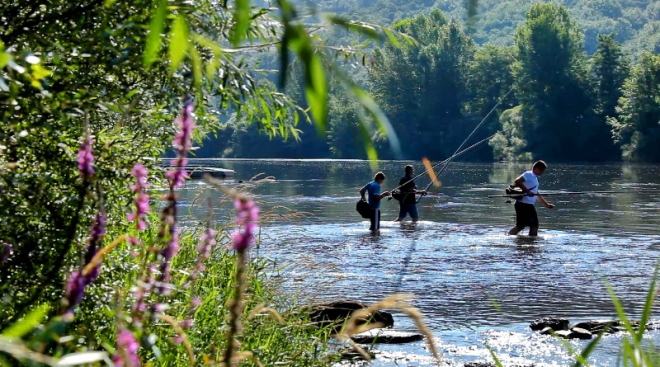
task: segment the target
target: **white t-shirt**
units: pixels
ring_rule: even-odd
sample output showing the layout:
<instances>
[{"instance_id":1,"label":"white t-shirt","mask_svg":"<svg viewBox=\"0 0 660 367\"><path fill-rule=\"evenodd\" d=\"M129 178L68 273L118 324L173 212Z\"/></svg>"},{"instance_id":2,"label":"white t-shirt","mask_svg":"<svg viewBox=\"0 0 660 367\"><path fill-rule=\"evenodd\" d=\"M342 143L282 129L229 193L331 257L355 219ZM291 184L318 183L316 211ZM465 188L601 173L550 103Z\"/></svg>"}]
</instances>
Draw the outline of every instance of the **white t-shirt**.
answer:
<instances>
[{"instance_id":1,"label":"white t-shirt","mask_svg":"<svg viewBox=\"0 0 660 367\"><path fill-rule=\"evenodd\" d=\"M532 171L528 171L521 174L524 179L524 186L534 194L538 194L539 183L538 178ZM526 204L535 204L536 200L536 196L524 196L521 201Z\"/></svg>"}]
</instances>

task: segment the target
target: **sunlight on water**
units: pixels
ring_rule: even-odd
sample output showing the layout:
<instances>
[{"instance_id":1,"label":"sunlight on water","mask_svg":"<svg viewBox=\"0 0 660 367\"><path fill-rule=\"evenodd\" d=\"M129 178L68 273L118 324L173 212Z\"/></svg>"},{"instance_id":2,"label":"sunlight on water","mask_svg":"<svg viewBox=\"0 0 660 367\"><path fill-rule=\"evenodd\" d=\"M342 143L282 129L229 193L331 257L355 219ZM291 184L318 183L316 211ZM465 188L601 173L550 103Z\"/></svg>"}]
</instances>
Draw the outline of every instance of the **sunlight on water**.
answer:
<instances>
[{"instance_id":1,"label":"sunlight on water","mask_svg":"<svg viewBox=\"0 0 660 367\"><path fill-rule=\"evenodd\" d=\"M354 299L369 303L395 293L415 294L414 305L422 311L446 360L456 367L470 361L490 361L487 345L492 347L505 365L567 366L573 359L559 341L532 332L527 325L538 317L565 317L573 322L613 318L615 313L604 285L609 280L632 317L639 315L660 250L660 193L643 194L633 192L638 188L660 188L660 169L653 167L587 166L553 166L543 178L540 186L548 191L631 189L630 193L618 195L606 194L551 198L558 206L552 211L539 208L541 227L540 238L505 235L514 222L513 206L486 196L502 193L502 188L526 167L502 165L456 164L443 178L443 192L433 192L418 203L422 222L391 222L398 215L395 201L383 201L381 230L377 236L368 232L369 223L354 212L359 190L372 176L366 162L250 161L219 162L226 167L236 170L239 177L251 177L263 171L277 180L253 188L255 196L265 211L274 213L272 222L264 223L262 242L255 255L271 260L270 272L282 280L284 289L310 302L338 298ZM378 346L375 366L405 365L422 366L434 364L425 342L406 345ZM594 366L615 366L621 335L607 335L590 360ZM191 183L181 194L191 213L205 218L206 210L192 204L199 193L210 186ZM404 163L386 161L381 168L393 179L383 187L390 188ZM395 313L395 329L415 331L414 323L404 315ZM221 222L228 218L229 209L223 206L215 217ZM571 342L574 348L582 349L586 342ZM650 340L660 341L656 332L650 332ZM635 175L623 175L632 169ZM419 186L428 183L420 178ZM292 210L301 215L289 216Z\"/></svg>"}]
</instances>

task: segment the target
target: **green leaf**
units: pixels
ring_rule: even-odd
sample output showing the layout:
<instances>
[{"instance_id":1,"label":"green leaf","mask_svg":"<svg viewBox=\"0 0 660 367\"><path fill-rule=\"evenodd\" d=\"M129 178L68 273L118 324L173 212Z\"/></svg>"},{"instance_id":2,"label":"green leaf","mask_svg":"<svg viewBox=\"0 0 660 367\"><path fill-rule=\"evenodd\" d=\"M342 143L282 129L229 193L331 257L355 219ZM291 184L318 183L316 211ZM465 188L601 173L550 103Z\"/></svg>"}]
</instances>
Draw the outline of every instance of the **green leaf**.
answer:
<instances>
[{"instance_id":1,"label":"green leaf","mask_svg":"<svg viewBox=\"0 0 660 367\"><path fill-rule=\"evenodd\" d=\"M11 57L9 54L0 51L0 68L4 68L8 63L11 59Z\"/></svg>"},{"instance_id":2,"label":"green leaf","mask_svg":"<svg viewBox=\"0 0 660 367\"><path fill-rule=\"evenodd\" d=\"M246 33L249 28L250 20L251 22L250 11L250 0L235 0L234 19L234 25L231 32L230 38L231 44L235 47L239 46L246 38Z\"/></svg>"},{"instance_id":3,"label":"green leaf","mask_svg":"<svg viewBox=\"0 0 660 367\"><path fill-rule=\"evenodd\" d=\"M158 7L150 24L144 53L143 54L143 63L145 67L148 67L156 61L158 57L158 54L162 47L161 40L162 34L165 28L165 23L168 10L168 0L160 0Z\"/></svg>"},{"instance_id":4,"label":"green leaf","mask_svg":"<svg viewBox=\"0 0 660 367\"><path fill-rule=\"evenodd\" d=\"M170 67L171 71L173 72L178 69L181 62L185 59L186 53L189 47L189 28L185 17L180 13L175 19L171 28L170 33L169 55Z\"/></svg>"},{"instance_id":5,"label":"green leaf","mask_svg":"<svg viewBox=\"0 0 660 367\"><path fill-rule=\"evenodd\" d=\"M325 71L322 64L321 57L312 50L307 50L308 57L302 59L305 63L305 86L306 96L312 115L317 126L317 130L322 133L325 132L327 123L328 101L326 78ZM311 45L307 47L311 48Z\"/></svg>"},{"instance_id":6,"label":"green leaf","mask_svg":"<svg viewBox=\"0 0 660 367\"><path fill-rule=\"evenodd\" d=\"M21 320L13 324L3 331L2 336L9 338L21 338L30 332L41 323L46 316L49 310L49 306L46 304L40 306L33 310L29 313Z\"/></svg>"},{"instance_id":7,"label":"green leaf","mask_svg":"<svg viewBox=\"0 0 660 367\"><path fill-rule=\"evenodd\" d=\"M190 54L192 61L193 81L194 85L197 90L199 95L202 95L201 90L203 78L203 69L202 60L199 53L195 47L190 47Z\"/></svg>"}]
</instances>

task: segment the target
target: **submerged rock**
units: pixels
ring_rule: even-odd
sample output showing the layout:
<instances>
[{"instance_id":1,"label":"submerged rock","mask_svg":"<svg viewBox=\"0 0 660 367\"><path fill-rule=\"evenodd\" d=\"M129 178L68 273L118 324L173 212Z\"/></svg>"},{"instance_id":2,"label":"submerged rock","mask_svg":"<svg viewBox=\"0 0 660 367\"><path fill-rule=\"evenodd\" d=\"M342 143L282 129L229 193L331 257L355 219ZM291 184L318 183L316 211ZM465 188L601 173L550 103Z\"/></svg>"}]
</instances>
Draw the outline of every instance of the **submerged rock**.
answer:
<instances>
[{"instance_id":1,"label":"submerged rock","mask_svg":"<svg viewBox=\"0 0 660 367\"><path fill-rule=\"evenodd\" d=\"M493 363L489 362L471 362L466 364L465 363L464 367L495 367L497 366Z\"/></svg>"},{"instance_id":2,"label":"submerged rock","mask_svg":"<svg viewBox=\"0 0 660 367\"><path fill-rule=\"evenodd\" d=\"M367 308L367 306L359 302L344 300L324 304L312 306L310 314L310 320L322 327L333 325L340 327L349 319L354 311ZM380 323L385 327L390 327L394 325L394 320L392 314L384 311L377 311L364 318L358 319L358 325L370 323Z\"/></svg>"},{"instance_id":3,"label":"submerged rock","mask_svg":"<svg viewBox=\"0 0 660 367\"><path fill-rule=\"evenodd\" d=\"M538 319L530 324L530 328L535 331L540 331L548 327L555 331L568 330L569 320L562 318L544 318L542 319Z\"/></svg>"},{"instance_id":4,"label":"submerged rock","mask_svg":"<svg viewBox=\"0 0 660 367\"><path fill-rule=\"evenodd\" d=\"M363 355L353 348L351 347L345 349L340 352L341 358L342 360L359 361L364 361L365 359ZM365 351L370 358L373 359L375 358L375 354L366 348Z\"/></svg>"},{"instance_id":5,"label":"submerged rock","mask_svg":"<svg viewBox=\"0 0 660 367\"><path fill-rule=\"evenodd\" d=\"M380 329L375 329L350 336L353 341L359 344L372 344L376 343L387 344L401 344L424 340L424 335L417 333L407 332L378 328Z\"/></svg>"}]
</instances>

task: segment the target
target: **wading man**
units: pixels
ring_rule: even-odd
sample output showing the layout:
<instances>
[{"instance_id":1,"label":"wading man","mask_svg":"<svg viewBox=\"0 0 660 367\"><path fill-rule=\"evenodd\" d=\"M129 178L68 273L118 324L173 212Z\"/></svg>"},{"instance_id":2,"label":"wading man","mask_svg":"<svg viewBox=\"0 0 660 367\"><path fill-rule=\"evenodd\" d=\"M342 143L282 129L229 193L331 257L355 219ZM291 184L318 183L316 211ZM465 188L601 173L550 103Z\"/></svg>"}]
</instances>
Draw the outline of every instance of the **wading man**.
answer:
<instances>
[{"instance_id":1,"label":"wading man","mask_svg":"<svg viewBox=\"0 0 660 367\"><path fill-rule=\"evenodd\" d=\"M401 196L399 202L400 207L398 217L395 221L403 221L408 214L411 217L413 222L418 222L419 216L417 206L416 194L426 194L426 191L418 190L413 179L414 169L412 165L407 165L405 168L405 176L402 177L399 182L399 190Z\"/></svg>"},{"instance_id":2,"label":"wading man","mask_svg":"<svg viewBox=\"0 0 660 367\"><path fill-rule=\"evenodd\" d=\"M381 193L381 186L385 179L385 175L381 172L378 172L375 176L373 181L364 186L360 191L360 194L363 200L368 193L368 202L372 210L370 218L371 225L370 230L374 232L380 230L380 207L381 199L390 195L389 191Z\"/></svg>"},{"instance_id":3,"label":"wading man","mask_svg":"<svg viewBox=\"0 0 660 367\"><path fill-rule=\"evenodd\" d=\"M539 223L537 213L535 207L535 203L537 199L545 206L549 209L555 208L553 204L547 202L539 193L539 182L538 178L544 173L547 168L547 164L543 161L538 161L534 163L532 170L524 173L516 179L515 186L519 187L523 191L524 195L521 199L516 200L515 206L516 216L516 226L509 231L509 235L516 235L526 227L530 227L529 236L538 236Z\"/></svg>"}]
</instances>

